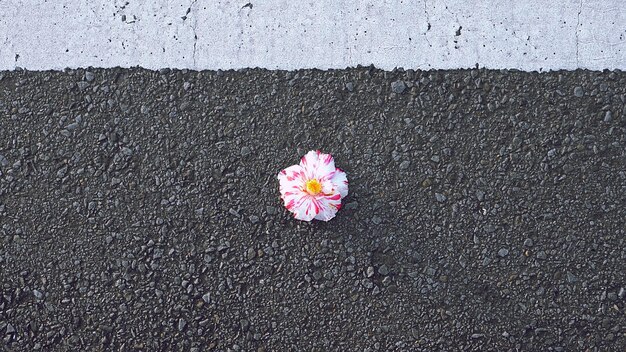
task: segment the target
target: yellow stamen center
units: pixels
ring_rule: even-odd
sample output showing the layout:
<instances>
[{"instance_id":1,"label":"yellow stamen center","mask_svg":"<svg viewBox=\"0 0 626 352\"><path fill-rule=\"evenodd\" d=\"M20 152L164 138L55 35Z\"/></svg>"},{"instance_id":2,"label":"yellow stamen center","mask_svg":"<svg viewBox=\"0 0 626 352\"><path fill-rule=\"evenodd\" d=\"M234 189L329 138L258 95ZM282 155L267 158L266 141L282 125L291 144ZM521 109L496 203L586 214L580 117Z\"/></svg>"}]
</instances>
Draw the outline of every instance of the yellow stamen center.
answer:
<instances>
[{"instance_id":1,"label":"yellow stamen center","mask_svg":"<svg viewBox=\"0 0 626 352\"><path fill-rule=\"evenodd\" d=\"M320 182L316 179L311 179L307 181L306 182L306 191L311 195L316 195L320 193L322 189L322 186Z\"/></svg>"}]
</instances>

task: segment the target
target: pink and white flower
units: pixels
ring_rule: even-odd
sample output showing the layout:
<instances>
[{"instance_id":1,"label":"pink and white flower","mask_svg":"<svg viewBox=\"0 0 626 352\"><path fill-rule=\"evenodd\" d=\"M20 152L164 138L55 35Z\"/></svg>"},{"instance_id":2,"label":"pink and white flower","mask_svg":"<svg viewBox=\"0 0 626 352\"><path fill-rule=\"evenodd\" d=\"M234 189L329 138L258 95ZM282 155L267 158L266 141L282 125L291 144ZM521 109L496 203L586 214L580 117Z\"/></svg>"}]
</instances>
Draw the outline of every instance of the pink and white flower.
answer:
<instances>
[{"instance_id":1,"label":"pink and white flower","mask_svg":"<svg viewBox=\"0 0 626 352\"><path fill-rule=\"evenodd\" d=\"M332 155L322 153L318 150L308 152L301 160L299 165L293 165L281 171L278 175L281 197L286 208L293 213L295 218L299 220L310 221L314 219L328 221L335 217L336 213L341 207L341 200L348 195L348 183L346 173L335 166Z\"/></svg>"}]
</instances>

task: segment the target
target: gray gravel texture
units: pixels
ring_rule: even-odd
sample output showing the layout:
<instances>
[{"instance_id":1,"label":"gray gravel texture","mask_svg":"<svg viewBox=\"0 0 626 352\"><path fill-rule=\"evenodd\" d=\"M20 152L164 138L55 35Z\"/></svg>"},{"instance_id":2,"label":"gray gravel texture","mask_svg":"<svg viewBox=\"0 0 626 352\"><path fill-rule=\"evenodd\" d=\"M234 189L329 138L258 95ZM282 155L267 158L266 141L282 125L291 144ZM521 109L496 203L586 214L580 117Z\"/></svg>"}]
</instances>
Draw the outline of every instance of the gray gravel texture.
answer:
<instances>
[{"instance_id":1,"label":"gray gravel texture","mask_svg":"<svg viewBox=\"0 0 626 352\"><path fill-rule=\"evenodd\" d=\"M584 71L539 73L483 70L387 72L361 66L349 70L284 72L254 69L229 72L126 69L82 69L59 72L0 71L0 345L8 351L206 351L422 351L445 350L496 351L626 351L626 108L626 73ZM345 206L332 222L296 222L280 204L276 174L283 168L296 163L306 151L318 148L333 154L352 182Z\"/></svg>"}]
</instances>

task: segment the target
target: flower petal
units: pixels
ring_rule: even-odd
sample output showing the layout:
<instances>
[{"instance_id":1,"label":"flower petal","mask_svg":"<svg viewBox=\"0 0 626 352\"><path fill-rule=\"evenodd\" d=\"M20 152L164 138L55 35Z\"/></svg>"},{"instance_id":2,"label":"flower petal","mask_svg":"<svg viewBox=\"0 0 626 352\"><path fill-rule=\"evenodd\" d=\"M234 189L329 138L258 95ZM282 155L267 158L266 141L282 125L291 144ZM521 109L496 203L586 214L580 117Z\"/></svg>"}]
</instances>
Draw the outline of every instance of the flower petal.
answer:
<instances>
[{"instance_id":1,"label":"flower petal","mask_svg":"<svg viewBox=\"0 0 626 352\"><path fill-rule=\"evenodd\" d=\"M300 191L304 190L305 183L304 172L303 168L298 165L293 165L283 170L278 174L279 184L279 188L282 196L285 192L292 191L300 190Z\"/></svg>"},{"instance_id":2,"label":"flower petal","mask_svg":"<svg viewBox=\"0 0 626 352\"><path fill-rule=\"evenodd\" d=\"M328 221L334 218L337 212L341 206L341 197L339 193L336 193L331 195L319 197L316 198L316 201L319 205L320 210L315 217L316 220Z\"/></svg>"},{"instance_id":3,"label":"flower petal","mask_svg":"<svg viewBox=\"0 0 626 352\"><path fill-rule=\"evenodd\" d=\"M304 168L299 165L293 165L281 171L277 176L281 184L284 182L289 182L298 181L304 183L306 181L305 176Z\"/></svg>"},{"instance_id":4,"label":"flower petal","mask_svg":"<svg viewBox=\"0 0 626 352\"><path fill-rule=\"evenodd\" d=\"M307 194L305 196L301 197L295 202L293 206L290 210L294 215L295 219L306 221L310 221L317 216L321 209L319 203L315 199L315 198Z\"/></svg>"},{"instance_id":5,"label":"flower petal","mask_svg":"<svg viewBox=\"0 0 626 352\"><path fill-rule=\"evenodd\" d=\"M322 182L322 189L321 193L325 195L330 195L336 193L337 193L336 187L335 186L331 180L326 180Z\"/></svg>"},{"instance_id":6,"label":"flower petal","mask_svg":"<svg viewBox=\"0 0 626 352\"><path fill-rule=\"evenodd\" d=\"M341 198L347 197L348 193L348 183L347 176L345 172L338 168L336 168L336 170L330 180L334 186L334 189L341 194Z\"/></svg>"},{"instance_id":7,"label":"flower petal","mask_svg":"<svg viewBox=\"0 0 626 352\"><path fill-rule=\"evenodd\" d=\"M333 157L329 154L324 154L318 150L308 152L305 156L301 158L300 166L305 170L305 174L306 178L311 179L315 178L321 181L330 178L332 173L336 170Z\"/></svg>"}]
</instances>

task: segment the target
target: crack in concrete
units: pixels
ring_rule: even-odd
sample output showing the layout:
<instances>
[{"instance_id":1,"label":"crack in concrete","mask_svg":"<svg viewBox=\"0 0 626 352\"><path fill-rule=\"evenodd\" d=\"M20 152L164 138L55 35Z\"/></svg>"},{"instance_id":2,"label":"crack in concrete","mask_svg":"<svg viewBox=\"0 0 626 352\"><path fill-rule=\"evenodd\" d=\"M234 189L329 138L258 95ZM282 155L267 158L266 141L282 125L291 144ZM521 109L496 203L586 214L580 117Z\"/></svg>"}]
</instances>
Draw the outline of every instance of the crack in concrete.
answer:
<instances>
[{"instance_id":1,"label":"crack in concrete","mask_svg":"<svg viewBox=\"0 0 626 352\"><path fill-rule=\"evenodd\" d=\"M198 16L197 9L195 6L199 0L193 0L189 6L187 14L183 18L184 21L187 15L192 11L193 21L190 27L194 36L193 41L193 49L192 56L193 68L196 69L197 67L196 61L197 45L198 39L197 32Z\"/></svg>"},{"instance_id":2,"label":"crack in concrete","mask_svg":"<svg viewBox=\"0 0 626 352\"><path fill-rule=\"evenodd\" d=\"M426 40L430 47L432 47L432 45L429 40L427 34L430 31L431 27L430 15L427 9L428 5L427 4L427 0L424 0L424 11L426 16L427 22L427 30L422 34L424 35Z\"/></svg>"},{"instance_id":3,"label":"crack in concrete","mask_svg":"<svg viewBox=\"0 0 626 352\"><path fill-rule=\"evenodd\" d=\"M460 22L457 14L453 13L449 8L446 1L444 0L443 3L446 11L451 14L451 15L455 17L457 24L460 25Z\"/></svg>"},{"instance_id":4,"label":"crack in concrete","mask_svg":"<svg viewBox=\"0 0 626 352\"><path fill-rule=\"evenodd\" d=\"M443 0L443 3L445 7L445 10L454 17L456 21L456 25L460 26L456 29L455 34L455 36L453 40L455 49L459 49L458 40L458 38L461 34L462 25L461 25L457 14L451 11L448 6L447 1Z\"/></svg>"},{"instance_id":5,"label":"crack in concrete","mask_svg":"<svg viewBox=\"0 0 626 352\"><path fill-rule=\"evenodd\" d=\"M427 31L429 31L431 26L430 19L430 15L427 8L428 8L428 5L426 0L424 0L424 11L426 16L428 27Z\"/></svg>"},{"instance_id":6,"label":"crack in concrete","mask_svg":"<svg viewBox=\"0 0 626 352\"><path fill-rule=\"evenodd\" d=\"M580 68L579 59L579 35L580 17L582 10L583 4L583 0L580 0L578 13L577 16L577 22L575 30L575 35L576 41L575 45L576 49L576 68Z\"/></svg>"}]
</instances>

